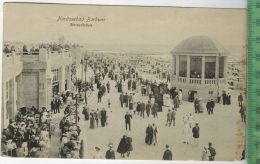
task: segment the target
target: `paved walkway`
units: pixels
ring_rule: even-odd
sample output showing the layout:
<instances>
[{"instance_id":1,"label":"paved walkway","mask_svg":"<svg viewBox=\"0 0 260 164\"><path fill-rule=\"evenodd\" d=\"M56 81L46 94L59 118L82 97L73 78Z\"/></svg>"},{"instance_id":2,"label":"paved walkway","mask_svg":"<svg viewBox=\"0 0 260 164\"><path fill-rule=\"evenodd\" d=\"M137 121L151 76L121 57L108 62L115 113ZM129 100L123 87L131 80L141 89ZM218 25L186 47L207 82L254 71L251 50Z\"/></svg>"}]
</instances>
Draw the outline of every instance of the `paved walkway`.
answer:
<instances>
[{"instance_id":1,"label":"paved walkway","mask_svg":"<svg viewBox=\"0 0 260 164\"><path fill-rule=\"evenodd\" d=\"M104 156L109 142L113 142L115 152L122 136L128 133L133 139L133 151L128 159L142 159L161 160L165 145L165 144L169 144L170 148L173 152L173 158L176 160L200 160L203 147L207 146L208 142L212 142L217 152L216 160L223 160L228 161L239 160L242 150L241 142L243 142L240 135L244 133L243 128L241 129L239 110L236 99L238 92L230 93L233 97L232 105L224 106L220 104L216 104L214 114L210 116L205 113L199 114L194 114L193 103L184 101L177 113L176 118L176 127L166 127L166 114L169 107L163 107L163 112L158 113L158 118L149 117L141 118L136 114L135 116L132 111L130 111L126 108L121 108L119 100L119 94L116 89L114 81L110 81L111 88L111 92L106 94L102 99L102 103L97 103L97 88L88 98L88 105L91 109L95 109L99 108L101 110L104 106L107 110L108 120L108 126L104 127L100 127L93 129L89 129L89 121L85 121L82 112L82 106L79 107L79 113L80 119L79 124L81 128L82 132L81 136L84 141L84 158L93 158L95 146L99 146ZM201 129L200 134L200 140L198 145L194 144L192 137L191 135L190 139L191 144L187 145L182 143L183 133L182 134L183 124L182 120L183 116L193 112L195 120L199 123ZM144 143L145 136L145 130L148 124L149 123L156 123L158 130L158 145L154 146L149 146ZM58 130L53 137L52 136L51 144L53 148L50 152L50 157L58 157L57 153L59 146L59 138L55 137L55 136L59 136L58 122L62 119L63 113L54 115L54 119ZM124 116L127 111L132 112L133 115L131 132L125 130ZM146 102L148 98L147 96L143 96L139 93L137 93L135 99ZM111 102L111 109L106 108L109 97ZM123 91L127 91L127 80L124 84ZM121 159L120 154L116 152L116 159ZM108 79L104 80L105 84ZM241 152L237 149L240 148Z\"/></svg>"}]
</instances>

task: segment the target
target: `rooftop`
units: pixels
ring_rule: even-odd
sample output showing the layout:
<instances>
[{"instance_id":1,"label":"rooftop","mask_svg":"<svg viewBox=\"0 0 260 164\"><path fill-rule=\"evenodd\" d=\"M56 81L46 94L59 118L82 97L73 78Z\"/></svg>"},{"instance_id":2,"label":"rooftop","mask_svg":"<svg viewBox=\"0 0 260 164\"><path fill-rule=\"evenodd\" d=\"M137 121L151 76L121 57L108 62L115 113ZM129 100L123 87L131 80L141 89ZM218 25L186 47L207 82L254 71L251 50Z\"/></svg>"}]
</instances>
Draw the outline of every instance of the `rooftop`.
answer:
<instances>
[{"instance_id":1,"label":"rooftop","mask_svg":"<svg viewBox=\"0 0 260 164\"><path fill-rule=\"evenodd\" d=\"M217 54L221 54L221 56L225 56L229 53L228 52L218 41L207 36L194 36L184 40L174 48L171 52L173 54L183 53L188 54L205 54L210 55L210 54L215 56Z\"/></svg>"}]
</instances>

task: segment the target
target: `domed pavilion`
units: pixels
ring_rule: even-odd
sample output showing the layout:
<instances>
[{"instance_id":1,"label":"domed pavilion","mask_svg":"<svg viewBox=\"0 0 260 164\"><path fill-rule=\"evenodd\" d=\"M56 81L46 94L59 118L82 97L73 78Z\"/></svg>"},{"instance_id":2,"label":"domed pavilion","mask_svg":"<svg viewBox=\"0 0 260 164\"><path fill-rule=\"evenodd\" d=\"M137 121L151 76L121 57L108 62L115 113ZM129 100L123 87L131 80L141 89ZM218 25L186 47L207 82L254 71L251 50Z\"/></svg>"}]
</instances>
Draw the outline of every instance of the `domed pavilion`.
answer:
<instances>
[{"instance_id":1,"label":"domed pavilion","mask_svg":"<svg viewBox=\"0 0 260 164\"><path fill-rule=\"evenodd\" d=\"M178 45L171 51L173 59L173 66L171 84L178 89L176 90L182 89L183 99L186 100L193 101L195 96L201 97L205 102L209 99L216 99L219 91L220 95L226 88L227 78L227 57L228 53L226 49L215 40L206 36L193 36L183 41Z\"/></svg>"}]
</instances>

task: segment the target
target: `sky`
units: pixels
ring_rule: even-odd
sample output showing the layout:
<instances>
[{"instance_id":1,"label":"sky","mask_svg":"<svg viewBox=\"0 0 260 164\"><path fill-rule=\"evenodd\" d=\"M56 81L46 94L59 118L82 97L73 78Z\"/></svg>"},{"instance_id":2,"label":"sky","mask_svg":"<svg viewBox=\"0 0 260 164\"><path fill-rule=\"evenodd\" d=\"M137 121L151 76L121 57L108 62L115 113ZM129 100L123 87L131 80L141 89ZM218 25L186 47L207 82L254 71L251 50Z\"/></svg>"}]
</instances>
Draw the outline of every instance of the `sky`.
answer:
<instances>
[{"instance_id":1,"label":"sky","mask_svg":"<svg viewBox=\"0 0 260 164\"><path fill-rule=\"evenodd\" d=\"M44 4L33 4L5 3L4 8L4 41L18 41L34 43L41 42L54 42L61 36L65 37L66 41L79 43L84 45L90 49L95 49L117 51L140 51L168 53L183 40L195 35L205 35L215 39L234 55L241 54L242 48L246 43L246 20L246 9L217 9L158 7L97 6L78 5ZM91 27L72 27L68 25L73 22L63 21L57 21L59 16L66 17L92 17L105 18L104 22L93 22Z\"/></svg>"}]
</instances>

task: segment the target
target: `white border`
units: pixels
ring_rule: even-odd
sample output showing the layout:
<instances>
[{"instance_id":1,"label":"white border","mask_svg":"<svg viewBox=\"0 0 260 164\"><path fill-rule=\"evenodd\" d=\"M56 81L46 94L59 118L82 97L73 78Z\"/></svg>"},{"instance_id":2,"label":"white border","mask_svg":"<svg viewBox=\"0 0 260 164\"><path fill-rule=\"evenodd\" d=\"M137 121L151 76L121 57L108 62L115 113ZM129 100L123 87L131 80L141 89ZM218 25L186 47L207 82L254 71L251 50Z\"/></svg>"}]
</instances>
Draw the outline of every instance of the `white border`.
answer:
<instances>
[{"instance_id":1,"label":"white border","mask_svg":"<svg viewBox=\"0 0 260 164\"><path fill-rule=\"evenodd\" d=\"M81 4L104 5L122 5L145 6L164 6L187 7L196 7L219 8L247 8L247 0L25 0L2 0L0 3L0 28L1 26L0 35L0 50L2 53L3 33L3 2L21 2L44 3L53 3L74 4ZM0 158L0 163L7 164L13 164L17 163L22 164L24 163L29 164L44 164L48 163L63 164L69 164L76 163L83 164L87 163L92 164L119 164L123 162L126 164L159 164L167 163L174 164L208 164L206 163L215 164L246 164L246 161L225 162L210 162L188 161L144 161L138 160L134 161L118 160L109 161L105 160L71 160L65 159L67 160L61 159L31 159L19 158L21 159L13 158ZM0 80L2 85L2 66L1 64L0 71ZM2 57L0 57L0 65L2 62ZM2 107L1 102L0 100L0 107ZM2 86L0 84L0 89ZM2 94L0 94L1 99Z\"/></svg>"}]
</instances>

